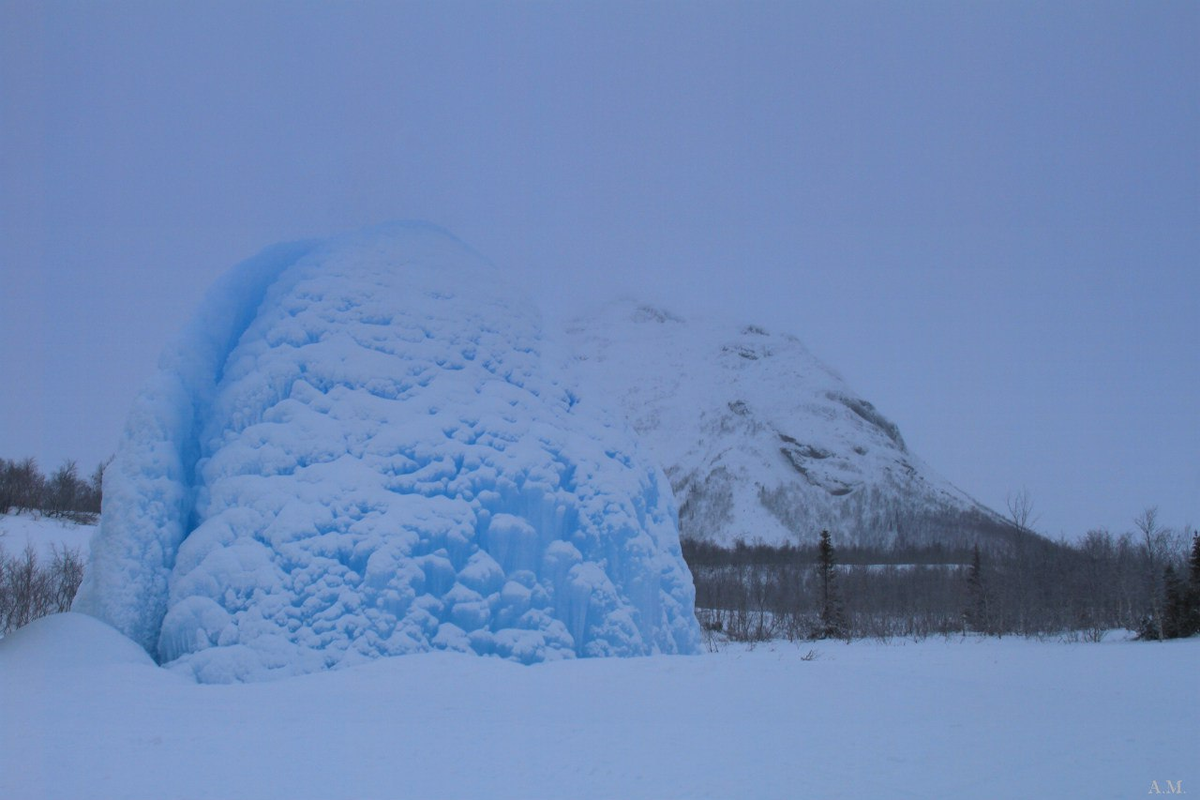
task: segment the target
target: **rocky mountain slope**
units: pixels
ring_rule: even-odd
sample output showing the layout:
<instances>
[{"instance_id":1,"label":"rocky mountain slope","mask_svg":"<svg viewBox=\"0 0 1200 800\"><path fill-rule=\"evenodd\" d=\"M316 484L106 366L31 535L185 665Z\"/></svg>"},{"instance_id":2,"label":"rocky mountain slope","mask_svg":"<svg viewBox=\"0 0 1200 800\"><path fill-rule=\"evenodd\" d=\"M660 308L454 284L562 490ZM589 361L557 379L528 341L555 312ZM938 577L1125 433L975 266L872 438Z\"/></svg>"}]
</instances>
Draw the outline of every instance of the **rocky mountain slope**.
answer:
<instances>
[{"instance_id":1,"label":"rocky mountain slope","mask_svg":"<svg viewBox=\"0 0 1200 800\"><path fill-rule=\"evenodd\" d=\"M601 397L619 407L667 473L680 506L681 534L729 546L738 540L776 544L814 541L822 528L829 528L841 542L879 546L894 542L963 544L1006 534L1007 527L1000 518L945 480L909 450L897 426L866 400L854 393L838 374L812 355L796 337L760 327L687 319L653 306L623 300L590 317L573 320L564 330L573 368L588 397Z\"/></svg>"}]
</instances>

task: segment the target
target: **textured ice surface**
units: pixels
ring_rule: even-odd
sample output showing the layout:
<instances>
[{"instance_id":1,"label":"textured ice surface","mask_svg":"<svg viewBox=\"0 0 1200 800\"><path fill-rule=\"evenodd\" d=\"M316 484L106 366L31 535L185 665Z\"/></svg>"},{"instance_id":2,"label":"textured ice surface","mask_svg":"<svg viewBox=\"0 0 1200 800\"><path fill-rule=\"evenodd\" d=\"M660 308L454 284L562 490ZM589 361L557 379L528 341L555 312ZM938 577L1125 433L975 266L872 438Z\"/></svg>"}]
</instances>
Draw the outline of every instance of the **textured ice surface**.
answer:
<instances>
[{"instance_id":1,"label":"textured ice surface","mask_svg":"<svg viewBox=\"0 0 1200 800\"><path fill-rule=\"evenodd\" d=\"M660 470L643 456L624 427L556 381L543 365L539 315L493 266L438 228L400 223L324 242L281 245L237 267L212 290L192 326L164 356L159 371L136 401L117 460L106 476L104 514L75 609L100 617L137 641L160 660L210 683L309 672L382 656L441 649L493 654L527 663L566 657L692 652L699 646L691 580L680 553L673 497Z\"/></svg>"}]
</instances>

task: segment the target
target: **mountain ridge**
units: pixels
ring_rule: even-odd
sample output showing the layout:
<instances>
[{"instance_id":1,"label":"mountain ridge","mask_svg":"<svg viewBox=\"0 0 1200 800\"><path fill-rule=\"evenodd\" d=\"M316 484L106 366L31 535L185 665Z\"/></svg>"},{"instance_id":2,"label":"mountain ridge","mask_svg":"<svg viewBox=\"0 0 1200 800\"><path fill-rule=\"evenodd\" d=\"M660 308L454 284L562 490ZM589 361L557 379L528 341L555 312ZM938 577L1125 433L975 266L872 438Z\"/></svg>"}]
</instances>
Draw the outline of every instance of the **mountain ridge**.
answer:
<instances>
[{"instance_id":1,"label":"mountain ridge","mask_svg":"<svg viewBox=\"0 0 1200 800\"><path fill-rule=\"evenodd\" d=\"M798 337L756 325L703 317L687 318L660 306L624 298L562 325L572 370L590 396L601 397L620 410L666 472L679 503L681 536L728 546L740 541L776 545L812 542L824 527L845 543L870 545L990 542L1014 530L1000 515L976 501L911 452L898 426L852 389L836 371L812 354Z\"/></svg>"}]
</instances>

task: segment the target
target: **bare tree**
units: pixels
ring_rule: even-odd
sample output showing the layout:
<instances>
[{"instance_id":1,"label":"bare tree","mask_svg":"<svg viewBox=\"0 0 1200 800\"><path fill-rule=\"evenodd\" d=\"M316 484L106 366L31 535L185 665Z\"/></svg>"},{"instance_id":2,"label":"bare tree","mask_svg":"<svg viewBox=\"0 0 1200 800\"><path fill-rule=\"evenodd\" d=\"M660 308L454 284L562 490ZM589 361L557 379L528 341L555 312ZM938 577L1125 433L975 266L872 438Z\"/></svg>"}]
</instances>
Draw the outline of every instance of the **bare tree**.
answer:
<instances>
[{"instance_id":1,"label":"bare tree","mask_svg":"<svg viewBox=\"0 0 1200 800\"><path fill-rule=\"evenodd\" d=\"M20 462L0 460L0 511L6 512L11 509L15 509L17 513L41 509L45 493L45 480L33 458L27 458Z\"/></svg>"},{"instance_id":2,"label":"bare tree","mask_svg":"<svg viewBox=\"0 0 1200 800\"><path fill-rule=\"evenodd\" d=\"M76 504L81 487L76 462L68 459L51 477L47 487L44 510L50 515L59 517L66 516L76 509Z\"/></svg>"},{"instance_id":3,"label":"bare tree","mask_svg":"<svg viewBox=\"0 0 1200 800\"><path fill-rule=\"evenodd\" d=\"M110 456L108 459L99 463L89 478L86 485L82 490L82 498L79 510L92 514L99 514L101 511L104 474L114 458Z\"/></svg>"},{"instance_id":4,"label":"bare tree","mask_svg":"<svg viewBox=\"0 0 1200 800\"><path fill-rule=\"evenodd\" d=\"M1169 559L1171 531L1158 521L1158 507L1148 507L1134 519L1135 527L1140 535L1139 539L1143 552L1148 610L1148 617L1143 620L1140 633L1148 638L1163 639L1165 635L1164 622L1164 588L1163 583L1164 571Z\"/></svg>"},{"instance_id":5,"label":"bare tree","mask_svg":"<svg viewBox=\"0 0 1200 800\"><path fill-rule=\"evenodd\" d=\"M1015 493L1010 492L1006 497L1006 504L1009 519L1021 533L1031 533L1039 518L1034 515L1034 504L1031 496L1027 488L1023 488Z\"/></svg>"},{"instance_id":6,"label":"bare tree","mask_svg":"<svg viewBox=\"0 0 1200 800\"><path fill-rule=\"evenodd\" d=\"M1038 519L1034 516L1034 504L1028 489L1024 487L1016 493L1011 492L1005 497L1010 522L1016 527L1017 533L1013 541L1014 569L1014 580L1009 584L1014 596L1008 605L1015 610L1018 631L1023 635L1029 633L1030 598L1029 575L1034 566L1032 562L1029 545L1030 537L1034 535L1032 528Z\"/></svg>"},{"instance_id":7,"label":"bare tree","mask_svg":"<svg viewBox=\"0 0 1200 800\"><path fill-rule=\"evenodd\" d=\"M56 612L69 611L79 586L83 580L84 562L78 549L65 546L52 545L52 556L49 568L48 588L49 594L48 601L50 610Z\"/></svg>"},{"instance_id":8,"label":"bare tree","mask_svg":"<svg viewBox=\"0 0 1200 800\"><path fill-rule=\"evenodd\" d=\"M1123 587L1121 580L1117 547L1110 533L1102 528L1089 531L1077 547L1081 560L1077 567L1072 594L1076 609L1075 624L1084 631L1090 641L1101 641L1107 628L1121 624Z\"/></svg>"}]
</instances>

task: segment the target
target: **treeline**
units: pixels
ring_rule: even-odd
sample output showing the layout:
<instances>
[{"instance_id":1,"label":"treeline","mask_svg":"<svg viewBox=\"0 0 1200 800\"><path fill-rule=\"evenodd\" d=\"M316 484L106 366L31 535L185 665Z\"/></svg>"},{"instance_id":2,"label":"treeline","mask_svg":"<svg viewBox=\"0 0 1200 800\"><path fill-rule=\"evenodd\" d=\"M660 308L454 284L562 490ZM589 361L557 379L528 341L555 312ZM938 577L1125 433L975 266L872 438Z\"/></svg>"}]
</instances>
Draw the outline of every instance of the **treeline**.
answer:
<instances>
[{"instance_id":1,"label":"treeline","mask_svg":"<svg viewBox=\"0 0 1200 800\"><path fill-rule=\"evenodd\" d=\"M681 542L686 561L693 570L697 567L760 564L817 564L820 559L820 544L787 544L776 546L761 544L748 544L739 539L731 549L708 542L683 538ZM943 545L939 543L914 545L901 544L886 547L867 545L843 545L836 548L838 562L843 565L885 565L889 564L958 565L969 563L973 548Z\"/></svg>"},{"instance_id":2,"label":"treeline","mask_svg":"<svg viewBox=\"0 0 1200 800\"><path fill-rule=\"evenodd\" d=\"M69 460L48 476L43 475L33 457L19 461L0 458L0 513L40 512L46 515L83 523L92 523L100 512L102 496L102 481L107 462L100 464L87 479L81 478L75 461Z\"/></svg>"},{"instance_id":3,"label":"treeline","mask_svg":"<svg viewBox=\"0 0 1200 800\"><path fill-rule=\"evenodd\" d=\"M1053 542L1028 532L989 547L957 548L896 545L889 548L831 547L824 553L820 544L780 547L740 545L729 548L684 539L683 549L695 582L697 614L707 630L722 633L735 640L910 637L974 633L987 635L1062 636L1099 641L1109 629L1127 628L1150 640L1200 633L1200 541L1188 531L1177 532L1160 525L1152 508L1138 518L1135 531L1115 536L1104 530L1092 531L1079 543Z\"/></svg>"}]
</instances>

